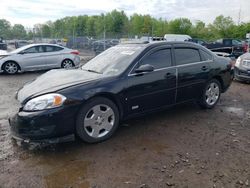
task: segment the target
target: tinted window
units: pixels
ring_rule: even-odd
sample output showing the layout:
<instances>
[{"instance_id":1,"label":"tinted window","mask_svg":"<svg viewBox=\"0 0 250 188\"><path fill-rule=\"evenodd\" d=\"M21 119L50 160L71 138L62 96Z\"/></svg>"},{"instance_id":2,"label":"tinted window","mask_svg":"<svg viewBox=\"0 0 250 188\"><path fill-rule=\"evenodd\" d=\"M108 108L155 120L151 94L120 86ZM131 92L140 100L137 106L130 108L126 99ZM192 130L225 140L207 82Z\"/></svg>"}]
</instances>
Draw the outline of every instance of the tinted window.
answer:
<instances>
[{"instance_id":1,"label":"tinted window","mask_svg":"<svg viewBox=\"0 0 250 188\"><path fill-rule=\"evenodd\" d=\"M220 43L222 44L223 42L223 40L221 39L219 39L215 42Z\"/></svg>"},{"instance_id":2,"label":"tinted window","mask_svg":"<svg viewBox=\"0 0 250 188\"><path fill-rule=\"evenodd\" d=\"M237 40L232 40L232 44L235 45L241 45L243 43L241 41Z\"/></svg>"},{"instance_id":3,"label":"tinted window","mask_svg":"<svg viewBox=\"0 0 250 188\"><path fill-rule=\"evenodd\" d=\"M228 46L232 45L232 41L230 40L225 39L224 41L224 45Z\"/></svg>"},{"instance_id":4,"label":"tinted window","mask_svg":"<svg viewBox=\"0 0 250 188\"><path fill-rule=\"evenodd\" d=\"M187 64L189 63L200 62L201 60L199 52L197 49L187 48L178 48L174 50L176 51L175 52L176 64L179 65Z\"/></svg>"},{"instance_id":5,"label":"tinted window","mask_svg":"<svg viewBox=\"0 0 250 188\"><path fill-rule=\"evenodd\" d=\"M39 53L43 52L43 48L40 46L36 46L29 48L23 51L25 53Z\"/></svg>"},{"instance_id":6,"label":"tinted window","mask_svg":"<svg viewBox=\"0 0 250 188\"><path fill-rule=\"evenodd\" d=\"M53 52L62 50L63 48L55 46L45 46L46 53L47 52Z\"/></svg>"},{"instance_id":7,"label":"tinted window","mask_svg":"<svg viewBox=\"0 0 250 188\"><path fill-rule=\"evenodd\" d=\"M213 59L212 55L207 52L206 52L202 50L199 52L201 52L202 58L204 61L211 60Z\"/></svg>"},{"instance_id":8,"label":"tinted window","mask_svg":"<svg viewBox=\"0 0 250 188\"><path fill-rule=\"evenodd\" d=\"M147 56L143 58L140 64L141 65L149 64L153 66L154 66L155 69L157 69L171 66L171 50L169 49L163 49L156 51Z\"/></svg>"},{"instance_id":9,"label":"tinted window","mask_svg":"<svg viewBox=\"0 0 250 188\"><path fill-rule=\"evenodd\" d=\"M89 61L84 65L82 67L83 70L93 70L97 72L101 73L105 75L112 75L110 76L118 75L125 71L128 67L133 61L145 48L140 46L132 45L118 45L110 48L105 51Z\"/></svg>"}]
</instances>

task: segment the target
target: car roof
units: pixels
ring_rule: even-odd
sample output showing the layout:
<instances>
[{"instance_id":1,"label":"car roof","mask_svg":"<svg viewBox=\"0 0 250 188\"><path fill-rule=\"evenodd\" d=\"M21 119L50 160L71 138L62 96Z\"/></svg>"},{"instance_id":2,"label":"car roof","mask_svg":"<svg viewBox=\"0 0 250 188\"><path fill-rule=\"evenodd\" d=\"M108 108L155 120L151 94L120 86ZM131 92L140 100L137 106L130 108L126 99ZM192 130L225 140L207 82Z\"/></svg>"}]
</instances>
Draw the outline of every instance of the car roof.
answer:
<instances>
[{"instance_id":1,"label":"car roof","mask_svg":"<svg viewBox=\"0 0 250 188\"><path fill-rule=\"evenodd\" d=\"M51 46L64 47L56 44L44 43L37 43L35 44L31 44L27 45L27 47L31 47L41 45L47 45Z\"/></svg>"},{"instance_id":2,"label":"car roof","mask_svg":"<svg viewBox=\"0 0 250 188\"><path fill-rule=\"evenodd\" d=\"M142 42L138 42L122 43L118 45L120 45L135 46L148 48L146 47L154 47L166 45L181 45L193 47L199 48L203 47L201 45L187 41L184 42L180 41L156 41L150 42L140 41Z\"/></svg>"}]
</instances>

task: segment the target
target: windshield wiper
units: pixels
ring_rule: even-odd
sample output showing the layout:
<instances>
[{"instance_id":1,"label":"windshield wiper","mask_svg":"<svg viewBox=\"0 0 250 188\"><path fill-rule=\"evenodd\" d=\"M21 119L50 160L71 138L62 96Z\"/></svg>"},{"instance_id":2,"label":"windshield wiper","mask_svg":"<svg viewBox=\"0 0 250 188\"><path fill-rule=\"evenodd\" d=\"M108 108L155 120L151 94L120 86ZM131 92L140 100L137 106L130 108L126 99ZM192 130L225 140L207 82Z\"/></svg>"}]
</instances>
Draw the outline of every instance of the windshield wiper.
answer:
<instances>
[{"instance_id":1,"label":"windshield wiper","mask_svg":"<svg viewBox=\"0 0 250 188\"><path fill-rule=\"evenodd\" d=\"M94 70L88 69L81 69L89 72L97 73L98 74L102 74L102 73Z\"/></svg>"}]
</instances>

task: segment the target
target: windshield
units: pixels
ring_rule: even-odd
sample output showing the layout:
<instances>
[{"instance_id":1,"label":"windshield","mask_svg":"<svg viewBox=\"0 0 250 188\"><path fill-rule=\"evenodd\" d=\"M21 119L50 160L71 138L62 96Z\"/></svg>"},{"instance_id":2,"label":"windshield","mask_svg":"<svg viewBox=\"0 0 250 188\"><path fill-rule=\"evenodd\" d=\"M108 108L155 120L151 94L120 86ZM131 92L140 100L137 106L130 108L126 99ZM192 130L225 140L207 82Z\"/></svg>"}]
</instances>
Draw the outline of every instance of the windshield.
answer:
<instances>
[{"instance_id":1,"label":"windshield","mask_svg":"<svg viewBox=\"0 0 250 188\"><path fill-rule=\"evenodd\" d=\"M28 45L26 45L19 48L10 52L10 54L15 54L20 52L30 47L35 46L31 44Z\"/></svg>"},{"instance_id":2,"label":"windshield","mask_svg":"<svg viewBox=\"0 0 250 188\"><path fill-rule=\"evenodd\" d=\"M130 64L140 53L144 48L144 47L139 46L135 46L120 45L110 48L94 58L84 65L82 67L83 70L87 70L88 71L112 76L121 74L121 73L125 71L126 69Z\"/></svg>"}]
</instances>

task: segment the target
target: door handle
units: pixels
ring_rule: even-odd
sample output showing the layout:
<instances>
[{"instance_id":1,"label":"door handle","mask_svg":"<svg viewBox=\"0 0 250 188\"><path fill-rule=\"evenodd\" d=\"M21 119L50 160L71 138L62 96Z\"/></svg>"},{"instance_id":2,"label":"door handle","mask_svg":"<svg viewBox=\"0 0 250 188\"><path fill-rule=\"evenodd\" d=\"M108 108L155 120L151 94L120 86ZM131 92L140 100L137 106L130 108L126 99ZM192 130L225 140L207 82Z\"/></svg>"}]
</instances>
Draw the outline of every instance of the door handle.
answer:
<instances>
[{"instance_id":1,"label":"door handle","mask_svg":"<svg viewBox=\"0 0 250 188\"><path fill-rule=\"evenodd\" d=\"M201 70L205 71L209 68L207 66L202 66Z\"/></svg>"},{"instance_id":2,"label":"door handle","mask_svg":"<svg viewBox=\"0 0 250 188\"><path fill-rule=\"evenodd\" d=\"M164 77L167 78L168 78L172 75L169 71L168 73L166 73Z\"/></svg>"}]
</instances>

